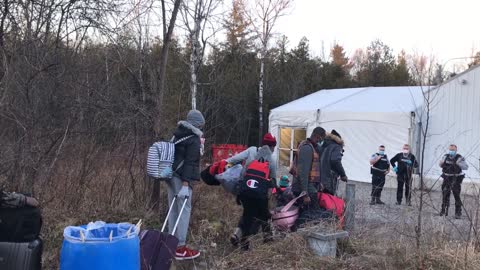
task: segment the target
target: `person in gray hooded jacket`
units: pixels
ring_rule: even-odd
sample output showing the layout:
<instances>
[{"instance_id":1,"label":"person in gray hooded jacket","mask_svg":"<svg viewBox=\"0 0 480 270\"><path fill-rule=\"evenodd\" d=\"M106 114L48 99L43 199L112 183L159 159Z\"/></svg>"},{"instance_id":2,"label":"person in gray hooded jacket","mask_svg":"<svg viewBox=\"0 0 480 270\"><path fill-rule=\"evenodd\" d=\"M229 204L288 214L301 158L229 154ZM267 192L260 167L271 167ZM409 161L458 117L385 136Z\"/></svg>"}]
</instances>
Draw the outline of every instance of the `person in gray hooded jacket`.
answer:
<instances>
[{"instance_id":1,"label":"person in gray hooded jacket","mask_svg":"<svg viewBox=\"0 0 480 270\"><path fill-rule=\"evenodd\" d=\"M341 181L347 182L348 178L343 167L342 162L344 142L339 133L332 129L332 132L327 134L324 140L320 149L320 175L322 187L322 192L328 193L332 195L336 195L337 185L338 187L338 181L337 177L339 176Z\"/></svg>"},{"instance_id":2,"label":"person in gray hooded jacket","mask_svg":"<svg viewBox=\"0 0 480 270\"><path fill-rule=\"evenodd\" d=\"M176 260L184 260L197 258L201 252L186 247L186 241L191 213L192 182L200 180L200 172L201 140L203 133L201 130L205 124L205 120L200 111L192 110L188 113L186 121L180 121L174 133L174 140L179 140L187 137L189 138L175 145L175 152L173 168L176 169L172 179L167 181L169 208L175 196L177 196L176 202L172 209L168 221L169 233L172 234L175 223L179 216L183 203L187 200L184 210L180 218L175 235L179 241L175 256Z\"/></svg>"}]
</instances>

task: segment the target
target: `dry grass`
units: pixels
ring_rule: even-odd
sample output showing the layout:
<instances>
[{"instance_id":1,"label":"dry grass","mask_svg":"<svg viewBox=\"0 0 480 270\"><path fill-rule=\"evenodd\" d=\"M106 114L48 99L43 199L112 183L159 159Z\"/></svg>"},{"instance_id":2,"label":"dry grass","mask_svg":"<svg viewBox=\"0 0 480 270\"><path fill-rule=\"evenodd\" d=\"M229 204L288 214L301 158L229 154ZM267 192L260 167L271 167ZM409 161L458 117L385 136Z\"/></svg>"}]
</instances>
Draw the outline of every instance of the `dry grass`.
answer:
<instances>
[{"instance_id":1,"label":"dry grass","mask_svg":"<svg viewBox=\"0 0 480 270\"><path fill-rule=\"evenodd\" d=\"M231 247L227 240L237 222L241 212L233 197L225 193L221 187L210 187L200 183L194 187L193 210L189 240L189 244L201 250L203 255L193 262L175 264L176 269L350 269L480 269L480 257L467 242L453 238L439 228L426 226L424 232L424 246L420 253L416 248L414 240L411 236L414 228L410 222L397 222L396 213L383 215L387 222L372 222L363 220L363 215L369 215L370 208L359 205L357 212L358 221L355 230L349 239L339 242L338 259L327 259L314 256L309 250L303 237L297 233L277 236L274 242L263 245L261 237L257 236L252 240L252 250L247 253ZM107 158L92 154L90 162L59 160L57 168L49 179L37 184L36 188L39 192L43 206L44 222L42 236L45 241L44 262L44 269L58 269L59 255L63 237L63 229L69 225L84 224L90 221L101 220L109 222L135 222L142 218L146 228L159 228L166 209L166 199L164 187L161 196L161 213L148 212L146 207L149 196L149 183L145 179L141 165L143 160L136 160L130 170L129 160Z\"/></svg>"}]
</instances>

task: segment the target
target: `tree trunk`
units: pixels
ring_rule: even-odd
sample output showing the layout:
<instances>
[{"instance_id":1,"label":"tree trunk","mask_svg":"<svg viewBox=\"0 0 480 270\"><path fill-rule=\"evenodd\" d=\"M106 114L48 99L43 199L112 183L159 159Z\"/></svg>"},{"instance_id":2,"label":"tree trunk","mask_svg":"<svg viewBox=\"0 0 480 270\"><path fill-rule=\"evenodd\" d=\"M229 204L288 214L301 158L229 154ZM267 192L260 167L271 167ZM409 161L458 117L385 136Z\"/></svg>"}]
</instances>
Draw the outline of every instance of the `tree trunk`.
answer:
<instances>
[{"instance_id":1,"label":"tree trunk","mask_svg":"<svg viewBox=\"0 0 480 270\"><path fill-rule=\"evenodd\" d=\"M265 46L262 50L261 55L260 71L259 86L259 110L258 108L259 116L259 131L258 129L259 135L259 143L261 143L264 130L263 108L263 102L264 82L264 70L265 62L266 50Z\"/></svg>"},{"instance_id":2,"label":"tree trunk","mask_svg":"<svg viewBox=\"0 0 480 270\"><path fill-rule=\"evenodd\" d=\"M195 60L197 56L195 54L193 50L192 51L191 55L190 60L191 58L190 67L190 75L191 79L190 81L191 97L192 109L195 110L196 110L196 102L197 82L197 76Z\"/></svg>"},{"instance_id":3,"label":"tree trunk","mask_svg":"<svg viewBox=\"0 0 480 270\"><path fill-rule=\"evenodd\" d=\"M6 19L9 12L9 2L8 0L4 0L4 8L0 22L0 48L2 48L3 50L4 45L4 41L5 23Z\"/></svg>"},{"instance_id":4,"label":"tree trunk","mask_svg":"<svg viewBox=\"0 0 480 270\"><path fill-rule=\"evenodd\" d=\"M158 78L157 95L158 93L156 108L156 115L154 115L154 131L156 136L158 136L162 129L162 109L163 99L166 77L166 70L168 58L169 46L170 45L176 19L179 9L182 0L175 0L174 6L168 27L168 31L164 34L163 45L161 53L161 57L159 65L158 74ZM159 181L154 181L152 193L150 201L150 207L153 209L158 211L159 207L160 183ZM164 30L166 29L165 22L166 22L165 13L165 4L162 0L163 20L164 26Z\"/></svg>"},{"instance_id":5,"label":"tree trunk","mask_svg":"<svg viewBox=\"0 0 480 270\"><path fill-rule=\"evenodd\" d=\"M194 17L194 28L190 35L190 39L192 47L190 58L190 83L191 97L192 109L196 110L197 106L197 99L196 99L198 83L198 73L202 60L203 56L201 52L203 52L199 39L201 28L202 21L204 16L202 8L203 6L203 0L197 0Z\"/></svg>"},{"instance_id":6,"label":"tree trunk","mask_svg":"<svg viewBox=\"0 0 480 270\"><path fill-rule=\"evenodd\" d=\"M161 115L162 111L163 97L165 91L166 73L167 62L168 60L169 46L170 46L176 19L179 9L182 0L175 0L174 7L171 16L167 31L164 35L163 44L159 66L158 72L158 76L157 95L158 93L156 108L156 113L157 113L154 117L154 130L157 136L160 134L162 127L162 119ZM164 6L164 1L162 1L162 9L166 10ZM165 23L165 18L164 19L164 25ZM163 16L165 17L165 12ZM166 29L166 27L163 28Z\"/></svg>"},{"instance_id":7,"label":"tree trunk","mask_svg":"<svg viewBox=\"0 0 480 270\"><path fill-rule=\"evenodd\" d=\"M190 73L191 77L190 84L191 93L192 109L196 110L196 100L197 88L198 82L197 82L199 66L200 66L201 60L200 49L201 51L199 40L201 17L197 16L195 19L195 23L194 32L192 36L192 49L190 57Z\"/></svg>"}]
</instances>

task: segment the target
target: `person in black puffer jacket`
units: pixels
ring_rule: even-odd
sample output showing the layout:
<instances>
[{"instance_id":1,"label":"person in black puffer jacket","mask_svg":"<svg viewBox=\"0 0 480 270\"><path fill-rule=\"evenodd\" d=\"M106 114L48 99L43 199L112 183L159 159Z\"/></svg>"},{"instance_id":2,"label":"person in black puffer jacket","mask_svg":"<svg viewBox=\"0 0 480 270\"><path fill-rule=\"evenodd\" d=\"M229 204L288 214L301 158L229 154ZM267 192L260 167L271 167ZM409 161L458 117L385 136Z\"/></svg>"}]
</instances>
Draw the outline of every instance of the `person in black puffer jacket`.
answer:
<instances>
[{"instance_id":1,"label":"person in black puffer jacket","mask_svg":"<svg viewBox=\"0 0 480 270\"><path fill-rule=\"evenodd\" d=\"M178 238L179 242L176 252L176 259L179 260L193 259L199 257L201 252L190 249L186 246L186 241L191 213L192 182L200 180L200 175L201 139L203 134L201 130L205 124L205 120L200 111L192 110L188 113L186 121L180 121L174 133L174 142L183 138L187 139L175 145L175 151L173 167L175 171L171 180L167 181L169 207L172 203L173 199L177 194L177 201L171 211L168 222L169 232L171 235L176 221L179 216L182 206L187 196L188 199L181 217L180 217L175 236Z\"/></svg>"},{"instance_id":2,"label":"person in black puffer jacket","mask_svg":"<svg viewBox=\"0 0 480 270\"><path fill-rule=\"evenodd\" d=\"M342 181L346 182L348 178L343 167L342 162L344 142L339 133L332 129L332 132L327 134L326 138L323 141L322 145L320 149L320 176L322 187L322 191L330 194L335 195L338 183L337 176L338 175Z\"/></svg>"}]
</instances>

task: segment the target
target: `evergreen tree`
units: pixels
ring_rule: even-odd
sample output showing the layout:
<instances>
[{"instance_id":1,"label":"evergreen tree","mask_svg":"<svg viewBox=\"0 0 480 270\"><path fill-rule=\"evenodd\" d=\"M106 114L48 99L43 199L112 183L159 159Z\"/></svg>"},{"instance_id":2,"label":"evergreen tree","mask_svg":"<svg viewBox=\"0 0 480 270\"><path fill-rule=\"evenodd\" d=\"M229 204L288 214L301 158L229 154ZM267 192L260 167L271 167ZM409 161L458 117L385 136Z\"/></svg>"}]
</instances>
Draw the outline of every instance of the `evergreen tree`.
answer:
<instances>
[{"instance_id":1,"label":"evergreen tree","mask_svg":"<svg viewBox=\"0 0 480 270\"><path fill-rule=\"evenodd\" d=\"M412 85L412 80L408 69L406 57L406 53L403 49L399 55L398 54L397 62L395 68L393 72L393 85L400 86Z\"/></svg>"},{"instance_id":2,"label":"evergreen tree","mask_svg":"<svg viewBox=\"0 0 480 270\"><path fill-rule=\"evenodd\" d=\"M357 74L357 79L358 83L362 86L386 86L393 85L394 78L393 73L395 69L395 57L393 56L391 48L379 40L374 40L367 49L366 53L366 57L361 65L361 69Z\"/></svg>"}]
</instances>

